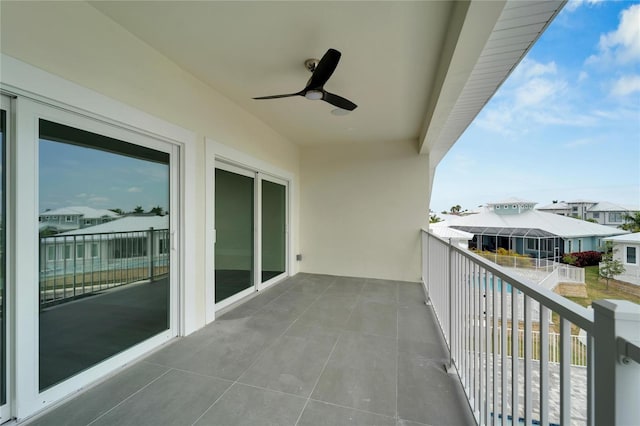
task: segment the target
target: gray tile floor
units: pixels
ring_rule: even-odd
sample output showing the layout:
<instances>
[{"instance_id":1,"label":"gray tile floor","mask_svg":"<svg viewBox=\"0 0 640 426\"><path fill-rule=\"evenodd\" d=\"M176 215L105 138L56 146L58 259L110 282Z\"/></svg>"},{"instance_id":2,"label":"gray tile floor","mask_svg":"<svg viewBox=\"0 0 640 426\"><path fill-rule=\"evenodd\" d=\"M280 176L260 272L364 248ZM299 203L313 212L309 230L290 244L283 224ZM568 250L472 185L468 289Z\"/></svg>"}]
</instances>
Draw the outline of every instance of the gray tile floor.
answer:
<instances>
[{"instance_id":1,"label":"gray tile floor","mask_svg":"<svg viewBox=\"0 0 640 426\"><path fill-rule=\"evenodd\" d=\"M33 425L225 425L465 425L474 423L456 377L447 374L443 368L446 352L430 309L426 306L420 284L307 274L298 274L231 310L210 325L188 337L179 339L111 378L34 421Z\"/></svg>"}]
</instances>

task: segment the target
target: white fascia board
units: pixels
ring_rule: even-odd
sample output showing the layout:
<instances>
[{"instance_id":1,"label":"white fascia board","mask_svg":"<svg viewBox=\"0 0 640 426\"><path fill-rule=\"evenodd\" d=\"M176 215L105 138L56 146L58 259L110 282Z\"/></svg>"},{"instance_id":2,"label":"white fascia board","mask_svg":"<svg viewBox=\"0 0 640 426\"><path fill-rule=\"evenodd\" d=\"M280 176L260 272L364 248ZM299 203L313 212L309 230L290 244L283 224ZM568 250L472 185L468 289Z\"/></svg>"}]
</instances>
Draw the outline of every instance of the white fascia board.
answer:
<instances>
[{"instance_id":1,"label":"white fascia board","mask_svg":"<svg viewBox=\"0 0 640 426\"><path fill-rule=\"evenodd\" d=\"M506 3L504 0L493 2L456 2L449 25L449 29L440 59L440 64L431 95L426 119L421 132L420 142L420 153L430 152L437 137L442 131L446 121L470 76L499 18Z\"/></svg>"}]
</instances>

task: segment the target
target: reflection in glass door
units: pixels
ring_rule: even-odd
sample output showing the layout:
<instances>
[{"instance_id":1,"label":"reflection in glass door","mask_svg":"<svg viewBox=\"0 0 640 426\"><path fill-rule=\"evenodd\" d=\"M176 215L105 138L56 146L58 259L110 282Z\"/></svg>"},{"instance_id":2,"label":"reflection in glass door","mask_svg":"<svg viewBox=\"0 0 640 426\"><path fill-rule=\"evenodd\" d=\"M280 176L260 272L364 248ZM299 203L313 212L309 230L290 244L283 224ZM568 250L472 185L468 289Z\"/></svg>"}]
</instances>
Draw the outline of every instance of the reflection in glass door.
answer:
<instances>
[{"instance_id":1,"label":"reflection in glass door","mask_svg":"<svg viewBox=\"0 0 640 426\"><path fill-rule=\"evenodd\" d=\"M39 383L40 391L51 387L170 328L169 218L170 154L165 152L41 119L39 125Z\"/></svg>"},{"instance_id":2,"label":"reflection in glass door","mask_svg":"<svg viewBox=\"0 0 640 426\"><path fill-rule=\"evenodd\" d=\"M261 200L262 204L261 209L262 227L261 225L262 237L262 281L263 283L286 272L286 186L263 179L261 182L261 189L262 193Z\"/></svg>"},{"instance_id":3,"label":"reflection in glass door","mask_svg":"<svg viewBox=\"0 0 640 426\"><path fill-rule=\"evenodd\" d=\"M229 171L234 168L228 167L223 168L215 167L215 227L216 231L215 254L215 304L228 299L254 286L254 178L239 170Z\"/></svg>"}]
</instances>

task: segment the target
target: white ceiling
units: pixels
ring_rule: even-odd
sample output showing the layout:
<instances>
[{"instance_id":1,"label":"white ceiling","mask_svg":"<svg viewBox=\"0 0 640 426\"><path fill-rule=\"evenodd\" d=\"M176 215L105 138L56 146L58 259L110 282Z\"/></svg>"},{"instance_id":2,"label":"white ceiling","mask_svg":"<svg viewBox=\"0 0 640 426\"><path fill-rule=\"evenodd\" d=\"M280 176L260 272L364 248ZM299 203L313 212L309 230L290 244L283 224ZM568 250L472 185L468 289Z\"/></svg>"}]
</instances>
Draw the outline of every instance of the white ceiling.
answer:
<instances>
[{"instance_id":1,"label":"white ceiling","mask_svg":"<svg viewBox=\"0 0 640 426\"><path fill-rule=\"evenodd\" d=\"M444 126L448 115L470 74L504 6L504 1L474 3L475 9L488 9L487 17L474 11L475 23L469 25L471 7L447 1L395 2L326 1L250 2L183 1L149 2L130 1L126 2L91 2L93 6L154 48L294 142L303 145L326 143L413 140L423 142L428 126ZM295 92L302 90L311 74L302 65L307 58L320 58L330 47L342 52L341 62L324 88L358 103L358 108L347 116L334 116L330 112L334 107L322 101L310 101L300 97L271 100L251 100L252 97ZM442 70L457 77L454 82L442 78ZM485 103L500 82L483 94ZM466 43L468 53L456 45L456 40ZM443 96L447 96L447 108L439 107ZM523 53L528 47L526 40L521 39ZM471 121L466 117L462 130Z\"/></svg>"}]
</instances>

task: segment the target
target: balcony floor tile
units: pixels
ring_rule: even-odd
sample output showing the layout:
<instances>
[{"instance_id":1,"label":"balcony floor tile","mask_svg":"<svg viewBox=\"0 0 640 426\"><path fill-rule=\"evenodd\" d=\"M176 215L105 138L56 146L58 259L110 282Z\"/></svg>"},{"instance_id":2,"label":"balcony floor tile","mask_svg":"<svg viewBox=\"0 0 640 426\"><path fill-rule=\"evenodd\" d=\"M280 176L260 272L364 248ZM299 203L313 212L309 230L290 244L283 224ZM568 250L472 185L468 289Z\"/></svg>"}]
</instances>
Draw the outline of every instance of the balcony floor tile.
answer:
<instances>
[{"instance_id":1,"label":"balcony floor tile","mask_svg":"<svg viewBox=\"0 0 640 426\"><path fill-rule=\"evenodd\" d=\"M95 426L117 425L122 426L135 426L143 424L154 425L181 425L192 424L203 413L231 386L231 382L177 370L171 370L120 404L92 423Z\"/></svg>"},{"instance_id":2,"label":"balcony floor tile","mask_svg":"<svg viewBox=\"0 0 640 426\"><path fill-rule=\"evenodd\" d=\"M421 426L427 424L474 424L457 379L443 370L447 355L438 326L419 284L403 282L308 274L298 274L264 291L220 316L211 324L187 337L178 339L129 368L35 420L37 425L122 425L225 425L262 424L285 425L386 425Z\"/></svg>"},{"instance_id":3,"label":"balcony floor tile","mask_svg":"<svg viewBox=\"0 0 640 426\"><path fill-rule=\"evenodd\" d=\"M278 425L294 425L306 403L306 399L278 392L257 388L236 383L196 422L194 426L216 425L235 426Z\"/></svg>"},{"instance_id":4,"label":"balcony floor tile","mask_svg":"<svg viewBox=\"0 0 640 426\"><path fill-rule=\"evenodd\" d=\"M396 426L396 421L394 417L389 417L357 410L338 406L318 401L311 400L305 409L303 414L296 426L334 426L338 425L349 426Z\"/></svg>"}]
</instances>

